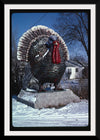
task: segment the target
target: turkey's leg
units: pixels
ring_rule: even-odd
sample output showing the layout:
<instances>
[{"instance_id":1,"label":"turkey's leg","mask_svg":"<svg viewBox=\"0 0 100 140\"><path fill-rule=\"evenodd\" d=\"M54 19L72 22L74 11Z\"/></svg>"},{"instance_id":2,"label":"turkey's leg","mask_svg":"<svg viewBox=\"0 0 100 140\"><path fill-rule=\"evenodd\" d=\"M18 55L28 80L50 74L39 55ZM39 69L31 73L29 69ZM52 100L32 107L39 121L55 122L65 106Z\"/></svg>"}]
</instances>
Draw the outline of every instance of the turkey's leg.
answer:
<instances>
[{"instance_id":1,"label":"turkey's leg","mask_svg":"<svg viewBox=\"0 0 100 140\"><path fill-rule=\"evenodd\" d=\"M43 84L39 83L39 92L41 92L46 91L43 86Z\"/></svg>"},{"instance_id":2,"label":"turkey's leg","mask_svg":"<svg viewBox=\"0 0 100 140\"><path fill-rule=\"evenodd\" d=\"M62 84L57 83L59 84L55 83L54 82L55 89L53 90L64 90L61 85Z\"/></svg>"}]
</instances>

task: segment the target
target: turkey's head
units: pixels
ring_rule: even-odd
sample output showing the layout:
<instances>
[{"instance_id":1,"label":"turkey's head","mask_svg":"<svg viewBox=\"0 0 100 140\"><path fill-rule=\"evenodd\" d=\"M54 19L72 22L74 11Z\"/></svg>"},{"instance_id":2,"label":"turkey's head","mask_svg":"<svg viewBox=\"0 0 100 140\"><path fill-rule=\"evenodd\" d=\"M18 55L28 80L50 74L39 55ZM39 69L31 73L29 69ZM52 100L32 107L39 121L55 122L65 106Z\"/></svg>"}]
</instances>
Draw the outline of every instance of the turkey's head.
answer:
<instances>
[{"instance_id":1,"label":"turkey's head","mask_svg":"<svg viewBox=\"0 0 100 140\"><path fill-rule=\"evenodd\" d=\"M59 64L61 61L60 53L59 48L59 41L57 40L57 36L53 35L52 34L49 38L47 44L46 42L47 49L48 47L52 54L52 62L55 64Z\"/></svg>"},{"instance_id":2,"label":"turkey's head","mask_svg":"<svg viewBox=\"0 0 100 140\"><path fill-rule=\"evenodd\" d=\"M53 42L56 41L57 41L57 36L53 35L51 35L48 39L47 43L46 44L47 47L50 48L53 46Z\"/></svg>"}]
</instances>

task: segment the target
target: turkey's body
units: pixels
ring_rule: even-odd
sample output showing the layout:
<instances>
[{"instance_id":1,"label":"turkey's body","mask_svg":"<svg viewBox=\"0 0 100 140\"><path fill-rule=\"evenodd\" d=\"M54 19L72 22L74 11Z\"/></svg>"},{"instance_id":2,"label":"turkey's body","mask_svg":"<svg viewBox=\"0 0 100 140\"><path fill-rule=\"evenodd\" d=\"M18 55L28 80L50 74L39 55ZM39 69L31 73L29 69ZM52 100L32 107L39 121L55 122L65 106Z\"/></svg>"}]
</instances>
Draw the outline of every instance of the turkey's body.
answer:
<instances>
[{"instance_id":1,"label":"turkey's body","mask_svg":"<svg viewBox=\"0 0 100 140\"><path fill-rule=\"evenodd\" d=\"M30 76L28 76L24 77L23 83L24 87L26 88L26 87L32 76L38 80L39 81L35 83L38 83L39 87L44 83L54 83L55 87L59 83L61 78L64 73L66 67L65 65L65 61L68 60L68 51L66 46L64 42L60 36L57 33L50 29L44 26L38 26L38 28L31 30L30 30L24 34L20 41L18 49L18 55L17 55L19 60L28 61L28 65L30 65L30 69L27 70L25 74L26 75L30 73ZM48 48L48 46L46 43L48 42L48 38L52 35L54 35L57 37L57 41L59 41L59 45L60 61L59 63L53 63L52 59L53 51L53 46L51 42L51 45L50 43ZM26 84L24 84L25 83L26 81Z\"/></svg>"}]
</instances>

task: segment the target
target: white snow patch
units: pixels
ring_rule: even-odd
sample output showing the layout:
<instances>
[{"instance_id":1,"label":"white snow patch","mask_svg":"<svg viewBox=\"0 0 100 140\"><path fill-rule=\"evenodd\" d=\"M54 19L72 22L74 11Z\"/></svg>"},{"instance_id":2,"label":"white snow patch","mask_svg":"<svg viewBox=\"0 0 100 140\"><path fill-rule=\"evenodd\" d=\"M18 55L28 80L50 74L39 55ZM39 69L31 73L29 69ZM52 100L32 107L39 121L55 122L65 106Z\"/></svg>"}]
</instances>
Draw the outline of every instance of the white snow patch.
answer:
<instances>
[{"instance_id":1,"label":"white snow patch","mask_svg":"<svg viewBox=\"0 0 100 140\"><path fill-rule=\"evenodd\" d=\"M14 127L40 127L53 126L51 127L58 126L88 126L88 101L86 100L81 100L81 102L77 103L71 103L63 107L58 109L52 108L45 108L40 110L38 109L34 109L28 106L16 101L15 99L12 99L12 122ZM35 98L34 99L35 101Z\"/></svg>"}]
</instances>

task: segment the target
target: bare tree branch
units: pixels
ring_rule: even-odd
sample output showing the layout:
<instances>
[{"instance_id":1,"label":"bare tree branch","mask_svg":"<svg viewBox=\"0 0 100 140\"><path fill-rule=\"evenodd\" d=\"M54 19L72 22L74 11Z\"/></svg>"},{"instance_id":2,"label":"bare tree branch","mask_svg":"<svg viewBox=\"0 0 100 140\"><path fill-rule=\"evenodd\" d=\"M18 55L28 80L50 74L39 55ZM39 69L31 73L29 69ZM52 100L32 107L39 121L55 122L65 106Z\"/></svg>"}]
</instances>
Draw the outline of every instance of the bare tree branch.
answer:
<instances>
[{"instance_id":1,"label":"bare tree branch","mask_svg":"<svg viewBox=\"0 0 100 140\"><path fill-rule=\"evenodd\" d=\"M81 42L87 54L88 57L88 17L86 13L79 12L81 13L61 13L60 16L57 21L58 21L57 24L54 25L54 27L57 31L64 39L67 42L65 43L71 44L73 41L77 41Z\"/></svg>"}]
</instances>

